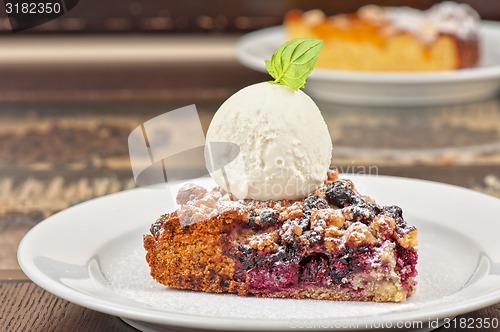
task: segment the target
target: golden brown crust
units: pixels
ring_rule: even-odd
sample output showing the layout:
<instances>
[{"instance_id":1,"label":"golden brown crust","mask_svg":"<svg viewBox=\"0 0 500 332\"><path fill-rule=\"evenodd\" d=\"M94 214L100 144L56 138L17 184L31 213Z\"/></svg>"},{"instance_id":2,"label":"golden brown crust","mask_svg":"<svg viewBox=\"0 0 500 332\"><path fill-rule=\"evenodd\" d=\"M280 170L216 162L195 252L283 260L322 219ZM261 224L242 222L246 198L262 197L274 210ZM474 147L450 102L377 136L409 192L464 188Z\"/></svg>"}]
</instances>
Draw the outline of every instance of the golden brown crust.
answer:
<instances>
[{"instance_id":1,"label":"golden brown crust","mask_svg":"<svg viewBox=\"0 0 500 332\"><path fill-rule=\"evenodd\" d=\"M161 216L160 220L163 224L163 231L158 232L155 237L147 234L144 238L144 247L147 251L146 259L151 269L151 274L156 281L174 288L187 289L210 292L240 292L241 285L231 280L234 273L234 261L222 253L222 242L225 236L223 230L226 222L231 222L231 219L220 219L212 218L200 223L193 224L186 228L181 226L175 212Z\"/></svg>"},{"instance_id":2,"label":"golden brown crust","mask_svg":"<svg viewBox=\"0 0 500 332\"><path fill-rule=\"evenodd\" d=\"M408 294L400 289L397 284L389 281L381 283L379 283L363 290L359 296L354 295L345 289L325 288L327 287L310 289L299 289L294 291L278 292L267 294L255 294L259 297L280 298L309 299L338 301L357 301L368 302L372 301L377 302L402 302L407 299Z\"/></svg>"}]
</instances>

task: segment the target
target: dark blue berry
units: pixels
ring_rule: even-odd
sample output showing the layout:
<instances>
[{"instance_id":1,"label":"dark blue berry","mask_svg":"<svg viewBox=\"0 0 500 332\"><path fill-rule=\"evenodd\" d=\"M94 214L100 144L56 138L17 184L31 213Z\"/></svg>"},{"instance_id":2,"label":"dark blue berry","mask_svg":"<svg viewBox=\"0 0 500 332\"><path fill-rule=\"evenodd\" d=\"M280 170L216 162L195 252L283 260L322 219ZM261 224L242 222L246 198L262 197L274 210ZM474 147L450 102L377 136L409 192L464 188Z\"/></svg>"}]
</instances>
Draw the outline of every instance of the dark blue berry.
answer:
<instances>
[{"instance_id":1,"label":"dark blue berry","mask_svg":"<svg viewBox=\"0 0 500 332\"><path fill-rule=\"evenodd\" d=\"M365 223L366 223L374 219L376 214L375 208L371 204L365 203L359 203L361 204L352 205L348 208L350 213L352 213L352 220L355 221L359 221Z\"/></svg>"},{"instance_id":2,"label":"dark blue berry","mask_svg":"<svg viewBox=\"0 0 500 332\"><path fill-rule=\"evenodd\" d=\"M354 193L352 184L350 181L342 180L337 180L328 184L325 192L326 198L328 202L342 208L350 205L360 200L358 196Z\"/></svg>"},{"instance_id":3,"label":"dark blue berry","mask_svg":"<svg viewBox=\"0 0 500 332\"><path fill-rule=\"evenodd\" d=\"M404 229L408 226L406 222L403 218L403 212L401 208L397 206L386 206L384 207L383 208L383 212L391 217L395 220L396 224L399 228Z\"/></svg>"},{"instance_id":4,"label":"dark blue berry","mask_svg":"<svg viewBox=\"0 0 500 332\"><path fill-rule=\"evenodd\" d=\"M362 271L366 269L371 263L370 263L372 255L370 249L366 247L359 247L357 248L346 248L330 261L330 270L329 272L333 282L340 283L342 282L342 279L348 275Z\"/></svg>"},{"instance_id":5,"label":"dark blue berry","mask_svg":"<svg viewBox=\"0 0 500 332\"><path fill-rule=\"evenodd\" d=\"M258 264L259 257L257 254L257 250L252 248L248 245L238 245L237 249L241 253L234 256L239 262L244 270L248 270L252 268L257 264Z\"/></svg>"},{"instance_id":6,"label":"dark blue berry","mask_svg":"<svg viewBox=\"0 0 500 332\"><path fill-rule=\"evenodd\" d=\"M249 227L253 229L258 229L259 227L260 226L256 223L257 213L256 215L255 211L251 210L250 212L249 210L248 225Z\"/></svg>"},{"instance_id":7,"label":"dark blue berry","mask_svg":"<svg viewBox=\"0 0 500 332\"><path fill-rule=\"evenodd\" d=\"M349 273L349 265L350 257L348 253L341 253L335 258L330 262L330 266L329 273L331 278L333 282L337 283L341 283L342 279Z\"/></svg>"},{"instance_id":8,"label":"dark blue berry","mask_svg":"<svg viewBox=\"0 0 500 332\"><path fill-rule=\"evenodd\" d=\"M279 220L279 212L271 209L261 210L259 215L254 211L250 211L249 213L248 226L255 230L261 229L263 227L268 227L276 224Z\"/></svg>"},{"instance_id":9,"label":"dark blue berry","mask_svg":"<svg viewBox=\"0 0 500 332\"><path fill-rule=\"evenodd\" d=\"M300 261L300 273L299 280L301 281L321 284L324 283L326 284L329 272L328 265L328 258L325 254L317 253L313 253L313 254L304 258Z\"/></svg>"},{"instance_id":10,"label":"dark blue berry","mask_svg":"<svg viewBox=\"0 0 500 332\"><path fill-rule=\"evenodd\" d=\"M298 224L301 228L303 231L311 229L310 228L310 216L308 215L304 215L298 222Z\"/></svg>"},{"instance_id":11,"label":"dark blue berry","mask_svg":"<svg viewBox=\"0 0 500 332\"><path fill-rule=\"evenodd\" d=\"M298 245L299 244L288 244L284 246L283 245L283 250L279 250L276 254L271 257L273 258L272 262L278 262L297 263L300 261L301 257L299 254L300 249Z\"/></svg>"},{"instance_id":12,"label":"dark blue berry","mask_svg":"<svg viewBox=\"0 0 500 332\"><path fill-rule=\"evenodd\" d=\"M244 255L254 254L258 251L257 250L253 248L248 245L243 245L241 244L237 246L237 248L240 252L246 254Z\"/></svg>"},{"instance_id":13,"label":"dark blue berry","mask_svg":"<svg viewBox=\"0 0 500 332\"><path fill-rule=\"evenodd\" d=\"M303 209L304 213L310 213L312 209L324 209L329 208L329 204L328 203L323 197L319 196L309 196L304 200L304 204Z\"/></svg>"},{"instance_id":14,"label":"dark blue berry","mask_svg":"<svg viewBox=\"0 0 500 332\"><path fill-rule=\"evenodd\" d=\"M393 205L394 206L384 206L382 211L394 218L402 218L403 216L403 212L401 208L397 206Z\"/></svg>"},{"instance_id":15,"label":"dark blue berry","mask_svg":"<svg viewBox=\"0 0 500 332\"><path fill-rule=\"evenodd\" d=\"M265 210L261 211L260 216L260 223L262 227L266 227L274 225L279 222L279 212L275 211L276 210L268 209L270 210Z\"/></svg>"},{"instance_id":16,"label":"dark blue berry","mask_svg":"<svg viewBox=\"0 0 500 332\"><path fill-rule=\"evenodd\" d=\"M308 240L311 245L317 243L321 242L323 240L323 236L315 231L313 230L308 230L303 233L303 236Z\"/></svg>"},{"instance_id":17,"label":"dark blue berry","mask_svg":"<svg viewBox=\"0 0 500 332\"><path fill-rule=\"evenodd\" d=\"M159 230L163 227L163 222L161 220L157 220L156 222L151 225L150 229L150 233L154 236L156 235Z\"/></svg>"}]
</instances>

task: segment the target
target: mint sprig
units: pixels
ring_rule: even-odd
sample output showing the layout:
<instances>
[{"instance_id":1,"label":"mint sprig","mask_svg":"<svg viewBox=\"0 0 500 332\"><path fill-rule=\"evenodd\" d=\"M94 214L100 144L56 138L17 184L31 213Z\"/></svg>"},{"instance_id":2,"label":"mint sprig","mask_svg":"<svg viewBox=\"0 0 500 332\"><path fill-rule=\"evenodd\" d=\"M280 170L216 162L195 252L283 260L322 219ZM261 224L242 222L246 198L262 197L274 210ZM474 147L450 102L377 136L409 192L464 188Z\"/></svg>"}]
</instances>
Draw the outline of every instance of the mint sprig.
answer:
<instances>
[{"instance_id":1,"label":"mint sprig","mask_svg":"<svg viewBox=\"0 0 500 332\"><path fill-rule=\"evenodd\" d=\"M265 60L266 68L268 72L275 80L270 83L285 85L294 90L304 87L308 76L313 70L323 44L323 40L311 38L297 38L286 42L278 48L272 56L271 60Z\"/></svg>"}]
</instances>

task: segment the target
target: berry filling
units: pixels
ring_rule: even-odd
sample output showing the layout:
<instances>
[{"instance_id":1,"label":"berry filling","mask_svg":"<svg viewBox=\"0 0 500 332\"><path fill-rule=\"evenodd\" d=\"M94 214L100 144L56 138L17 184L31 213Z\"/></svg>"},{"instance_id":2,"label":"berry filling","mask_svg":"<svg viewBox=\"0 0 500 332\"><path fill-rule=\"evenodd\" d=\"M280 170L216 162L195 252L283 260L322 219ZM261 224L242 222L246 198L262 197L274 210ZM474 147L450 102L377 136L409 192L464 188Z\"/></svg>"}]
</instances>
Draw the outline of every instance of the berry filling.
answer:
<instances>
[{"instance_id":1,"label":"berry filling","mask_svg":"<svg viewBox=\"0 0 500 332\"><path fill-rule=\"evenodd\" d=\"M352 292L360 288L359 278L364 285L384 278L391 279L391 260L403 288L410 293L415 284L413 279L416 275L417 251L412 247L405 248L396 241L415 228L407 226L400 207L394 206L381 207L357 193L349 180L336 180L326 185L323 192L308 197L294 209L290 205L286 211L295 219L284 220L283 214L267 205L250 210L246 221L241 220L239 227L233 227L228 235L225 247L226 254L235 260L235 275L237 280L245 282L250 292L269 293L298 289L311 286L322 287L338 287L348 289ZM243 238L257 239L248 243L235 245L236 238L239 242ZM388 219L389 227L379 221ZM336 246L335 250L328 246L327 242ZM332 238L331 232L339 233Z\"/></svg>"},{"instance_id":2,"label":"berry filling","mask_svg":"<svg viewBox=\"0 0 500 332\"><path fill-rule=\"evenodd\" d=\"M352 289L349 278L356 274L363 273L365 278L369 277L374 258L373 253L373 248L364 247L354 248L347 248L334 255L318 252L295 254L284 252L280 252L272 254L267 254L244 247L240 247L237 263L237 269L240 279L248 281L249 290L267 293L293 289L299 289L305 286L327 287L332 284ZM410 265L403 268L409 270ZM383 269L387 271L387 266Z\"/></svg>"}]
</instances>

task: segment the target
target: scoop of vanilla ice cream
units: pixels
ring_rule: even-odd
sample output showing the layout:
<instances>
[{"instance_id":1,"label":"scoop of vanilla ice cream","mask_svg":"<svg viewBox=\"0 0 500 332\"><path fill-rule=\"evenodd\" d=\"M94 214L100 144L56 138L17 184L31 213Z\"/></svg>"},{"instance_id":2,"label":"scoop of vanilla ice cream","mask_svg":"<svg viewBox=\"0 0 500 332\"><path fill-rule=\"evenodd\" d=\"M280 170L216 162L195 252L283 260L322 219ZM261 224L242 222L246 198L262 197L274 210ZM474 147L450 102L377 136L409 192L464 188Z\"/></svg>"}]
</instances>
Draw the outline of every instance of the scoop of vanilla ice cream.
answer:
<instances>
[{"instance_id":1,"label":"scoop of vanilla ice cream","mask_svg":"<svg viewBox=\"0 0 500 332\"><path fill-rule=\"evenodd\" d=\"M324 182L331 159L332 144L328 129L319 109L312 99L300 90L295 91L286 86L265 82L249 86L237 92L223 103L213 118L207 133L207 148L213 142L230 142L239 146L239 153L234 159L221 169L213 169L214 157L224 161L233 159L228 154L234 153L234 149L228 148L213 155L206 150L207 169L212 170L211 175L217 184L238 198L249 198L258 200L281 199L296 199L304 197L316 190Z\"/></svg>"}]
</instances>

